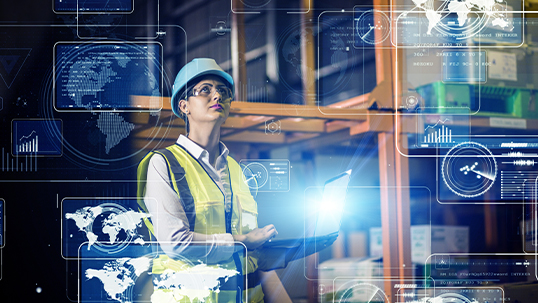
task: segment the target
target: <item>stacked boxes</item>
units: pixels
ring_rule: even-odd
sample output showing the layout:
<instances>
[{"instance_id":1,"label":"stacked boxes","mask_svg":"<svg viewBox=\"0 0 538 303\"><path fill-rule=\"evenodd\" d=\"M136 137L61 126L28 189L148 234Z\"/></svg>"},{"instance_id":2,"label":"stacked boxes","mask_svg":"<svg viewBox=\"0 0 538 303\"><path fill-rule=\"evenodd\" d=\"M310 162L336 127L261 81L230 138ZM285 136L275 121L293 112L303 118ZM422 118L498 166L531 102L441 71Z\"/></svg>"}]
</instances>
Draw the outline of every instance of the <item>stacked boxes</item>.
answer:
<instances>
[{"instance_id":1,"label":"stacked boxes","mask_svg":"<svg viewBox=\"0 0 538 303\"><path fill-rule=\"evenodd\" d=\"M435 82L417 88L417 91L421 96L424 101L423 106L430 109L436 108L439 113L451 113L451 109L464 108L468 108L470 112L478 115L487 116L522 118L538 118L538 108L536 105L536 97L537 91L532 89L512 87L502 87L472 84L446 84L442 82Z\"/></svg>"}]
</instances>

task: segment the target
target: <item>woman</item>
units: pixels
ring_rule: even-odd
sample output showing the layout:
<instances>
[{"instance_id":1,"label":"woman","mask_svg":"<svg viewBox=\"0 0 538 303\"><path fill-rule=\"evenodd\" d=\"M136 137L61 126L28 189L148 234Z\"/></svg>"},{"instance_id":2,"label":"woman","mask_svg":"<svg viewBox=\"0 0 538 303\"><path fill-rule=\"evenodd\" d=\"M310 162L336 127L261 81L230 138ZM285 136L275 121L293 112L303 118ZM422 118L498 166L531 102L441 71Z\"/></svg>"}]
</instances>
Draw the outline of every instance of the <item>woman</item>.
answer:
<instances>
[{"instance_id":1,"label":"woman","mask_svg":"<svg viewBox=\"0 0 538 303\"><path fill-rule=\"evenodd\" d=\"M291 302L275 272L261 273L257 268L256 249L278 233L273 225L257 228L257 205L242 181L242 171L237 162L228 156L228 149L220 140L220 128L228 117L233 96L233 78L219 67L213 59L199 58L190 62L181 69L175 80L171 102L173 113L185 121L188 136L180 135L175 145L149 154L141 161L138 170L139 185L138 194L145 199L142 208L151 214L150 229L161 245L162 250L169 256L185 253L193 243L204 242L208 248L205 257L222 260L223 264L232 260L226 251L235 241L242 242L248 250L249 258L242 264L247 267L247 290L241 295L236 290L212 292L205 302L230 302L245 301L244 296L248 293L248 302L263 302L265 297L266 302ZM157 265L154 263L154 274L156 266L163 270L168 259ZM161 294L164 298L169 294L156 290L152 299Z\"/></svg>"}]
</instances>

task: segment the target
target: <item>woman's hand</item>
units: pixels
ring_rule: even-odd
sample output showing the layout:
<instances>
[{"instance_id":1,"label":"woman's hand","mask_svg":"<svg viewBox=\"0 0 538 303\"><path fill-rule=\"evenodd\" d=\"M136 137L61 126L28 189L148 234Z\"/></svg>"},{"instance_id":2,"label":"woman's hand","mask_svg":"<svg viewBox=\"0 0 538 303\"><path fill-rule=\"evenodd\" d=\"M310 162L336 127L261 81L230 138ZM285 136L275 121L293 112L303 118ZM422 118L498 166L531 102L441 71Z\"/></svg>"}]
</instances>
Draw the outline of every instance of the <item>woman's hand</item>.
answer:
<instances>
[{"instance_id":1,"label":"woman's hand","mask_svg":"<svg viewBox=\"0 0 538 303\"><path fill-rule=\"evenodd\" d=\"M262 228L257 228L246 234L242 235L233 235L234 240L241 242L246 246L248 250L254 250L262 245L268 240L272 238L278 234L274 225L270 224Z\"/></svg>"}]
</instances>

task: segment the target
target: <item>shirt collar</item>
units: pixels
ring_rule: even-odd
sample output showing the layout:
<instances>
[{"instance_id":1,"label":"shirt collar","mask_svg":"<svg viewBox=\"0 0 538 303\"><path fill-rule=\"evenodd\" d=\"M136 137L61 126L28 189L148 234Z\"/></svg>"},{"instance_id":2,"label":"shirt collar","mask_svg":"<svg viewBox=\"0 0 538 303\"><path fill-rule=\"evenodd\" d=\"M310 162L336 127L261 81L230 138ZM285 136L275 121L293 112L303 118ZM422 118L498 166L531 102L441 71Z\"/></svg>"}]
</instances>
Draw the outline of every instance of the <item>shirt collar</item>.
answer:
<instances>
[{"instance_id":1,"label":"shirt collar","mask_svg":"<svg viewBox=\"0 0 538 303\"><path fill-rule=\"evenodd\" d=\"M197 159L200 159L204 157L209 157L208 152L193 141L184 135L180 135L176 142L178 144L183 147L191 154ZM222 141L219 141L219 147L220 153L219 157L227 158L229 151L228 149Z\"/></svg>"}]
</instances>

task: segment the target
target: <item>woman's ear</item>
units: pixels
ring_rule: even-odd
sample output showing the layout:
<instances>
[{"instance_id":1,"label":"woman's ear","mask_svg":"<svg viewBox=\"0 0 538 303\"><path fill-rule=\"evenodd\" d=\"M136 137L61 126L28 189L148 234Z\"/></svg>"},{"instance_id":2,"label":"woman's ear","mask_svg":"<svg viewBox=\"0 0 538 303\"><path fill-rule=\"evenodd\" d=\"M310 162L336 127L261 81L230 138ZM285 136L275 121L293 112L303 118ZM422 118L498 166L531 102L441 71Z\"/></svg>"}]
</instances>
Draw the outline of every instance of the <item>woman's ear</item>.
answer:
<instances>
[{"instance_id":1,"label":"woman's ear","mask_svg":"<svg viewBox=\"0 0 538 303\"><path fill-rule=\"evenodd\" d=\"M178 104L179 110L180 112L184 114L188 114L187 101L183 99L181 99Z\"/></svg>"}]
</instances>

